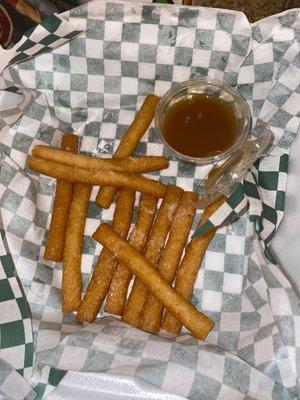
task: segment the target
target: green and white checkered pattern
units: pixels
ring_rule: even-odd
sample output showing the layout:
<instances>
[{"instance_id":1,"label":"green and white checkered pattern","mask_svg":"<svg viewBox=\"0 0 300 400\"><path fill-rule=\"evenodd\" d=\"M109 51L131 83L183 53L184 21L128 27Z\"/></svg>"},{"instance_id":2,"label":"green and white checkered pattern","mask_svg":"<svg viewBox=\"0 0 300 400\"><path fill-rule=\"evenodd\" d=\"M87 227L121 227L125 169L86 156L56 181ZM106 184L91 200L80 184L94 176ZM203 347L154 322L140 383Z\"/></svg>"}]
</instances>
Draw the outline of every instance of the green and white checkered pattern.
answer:
<instances>
[{"instance_id":1,"label":"green and white checkered pattern","mask_svg":"<svg viewBox=\"0 0 300 400\"><path fill-rule=\"evenodd\" d=\"M254 121L257 127L259 122L267 123L274 134L275 140L275 146L267 157L261 159L251 168L243 183L243 191L249 206L249 219L254 222L255 230L264 243L266 256L272 261L276 263L267 246L273 237L283 217L285 190L286 186L289 148L293 141L299 129L299 107L300 97L299 90L300 86L299 71L299 12L295 11L283 15L271 23L266 19L260 24L254 24L254 30L253 49L248 55L239 71L237 83L237 87L246 99L253 111ZM217 211L198 234L202 233L211 227L221 225L225 217L226 204L222 210ZM228 203L235 203L240 194L234 193ZM228 207L227 215L233 211ZM231 204L231 208L236 208Z\"/></svg>"},{"instance_id":2,"label":"green and white checkered pattern","mask_svg":"<svg viewBox=\"0 0 300 400\"><path fill-rule=\"evenodd\" d=\"M50 352L39 353L39 375L48 370L50 365L62 370L104 371L111 373L132 376L145 381L169 391L191 399L244 399L247 395L251 398L259 399L284 398L292 398L289 392L262 373L258 369L254 368L237 356L207 343L198 341L188 335L171 338L158 337L138 330L122 323L110 317L105 317L93 324L89 325L64 339L55 349Z\"/></svg>"},{"instance_id":3,"label":"green and white checkered pattern","mask_svg":"<svg viewBox=\"0 0 300 400\"><path fill-rule=\"evenodd\" d=\"M20 398L34 399L36 396L29 383L32 377L33 354L34 354L31 316L29 306L19 281L14 274L14 264L5 244L4 232L2 230L0 238L0 372L0 393L12 399L14 395L18 394Z\"/></svg>"},{"instance_id":4,"label":"green and white checkered pattern","mask_svg":"<svg viewBox=\"0 0 300 400\"><path fill-rule=\"evenodd\" d=\"M22 38L14 48L8 51L2 52L0 64L0 72L9 65L11 66L50 51L58 47L63 45L80 34L82 32L71 25L64 19L59 16L54 14L41 22L38 26L33 28L26 32Z\"/></svg>"},{"instance_id":5,"label":"green and white checkered pattern","mask_svg":"<svg viewBox=\"0 0 300 400\"><path fill-rule=\"evenodd\" d=\"M14 369L7 363L0 358L0 372L1 370L0 379L0 393L1 399L20 399L33 400L37 398L37 394L32 388L30 384Z\"/></svg>"},{"instance_id":6,"label":"green and white checkered pattern","mask_svg":"<svg viewBox=\"0 0 300 400\"><path fill-rule=\"evenodd\" d=\"M5 70L2 77L4 85L18 87L36 94L35 98L11 127L4 119L1 140L2 161L0 175L1 214L6 240L13 258L16 272L21 282L31 309L35 348L34 375L30 382L40 397L45 396L59 381L68 370L114 372L132 376L192 399L204 398L211 399L294 399L299 375L299 299L277 266L261 257L261 244L270 259L269 244L283 215L289 148L298 130L296 72L299 65L296 37L299 18L294 10L260 22L251 27L243 14L224 10L95 1L64 15L68 22L85 33L63 46ZM270 154L255 164L237 190L212 217L204 229L221 225L226 220L232 223L219 229L209 247L195 286L192 302L215 321L215 326L204 344L185 334L175 339L149 335L107 317L82 329L72 315L62 315L60 309L61 264L42 260L50 217L55 181L28 171L25 165L27 156L35 144L59 145L62 132L74 131L81 136L81 151L96 155L112 154L146 95L153 92L160 96L175 83L191 78L197 79L204 76L214 77L238 87L249 103L254 115L254 122L267 122L275 135L276 143ZM170 159L170 168L150 176L167 183L175 183L187 190L196 189L209 170L179 162L163 148L152 125L137 149L137 155L167 155ZM82 267L84 288L88 282L100 247L90 237L101 221L112 221L114 205L108 210L99 209L94 201L97 191L94 187L86 225Z\"/></svg>"}]
</instances>

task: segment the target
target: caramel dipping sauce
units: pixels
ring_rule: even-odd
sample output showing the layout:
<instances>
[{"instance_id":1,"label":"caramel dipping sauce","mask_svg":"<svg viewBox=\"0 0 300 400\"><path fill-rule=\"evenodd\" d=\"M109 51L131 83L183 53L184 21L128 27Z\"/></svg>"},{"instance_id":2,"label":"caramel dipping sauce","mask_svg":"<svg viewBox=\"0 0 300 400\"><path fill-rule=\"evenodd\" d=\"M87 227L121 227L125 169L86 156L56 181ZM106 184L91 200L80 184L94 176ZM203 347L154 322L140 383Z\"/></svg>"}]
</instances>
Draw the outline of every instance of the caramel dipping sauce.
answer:
<instances>
[{"instance_id":1,"label":"caramel dipping sauce","mask_svg":"<svg viewBox=\"0 0 300 400\"><path fill-rule=\"evenodd\" d=\"M167 143L176 151L187 156L197 158L211 157L223 153L232 147L236 142L238 135L238 127L237 118L235 113L229 102L225 101L218 97L212 94L200 93L193 93L179 99L170 105L162 120L161 131L162 135Z\"/></svg>"},{"instance_id":2,"label":"caramel dipping sauce","mask_svg":"<svg viewBox=\"0 0 300 400\"><path fill-rule=\"evenodd\" d=\"M207 77L197 80L189 80L176 84L163 95L156 108L154 120L156 132L167 150L177 158L186 162L199 165L214 165L223 160L230 158L241 148L251 129L252 120L250 108L242 95L231 86L218 80Z\"/></svg>"}]
</instances>

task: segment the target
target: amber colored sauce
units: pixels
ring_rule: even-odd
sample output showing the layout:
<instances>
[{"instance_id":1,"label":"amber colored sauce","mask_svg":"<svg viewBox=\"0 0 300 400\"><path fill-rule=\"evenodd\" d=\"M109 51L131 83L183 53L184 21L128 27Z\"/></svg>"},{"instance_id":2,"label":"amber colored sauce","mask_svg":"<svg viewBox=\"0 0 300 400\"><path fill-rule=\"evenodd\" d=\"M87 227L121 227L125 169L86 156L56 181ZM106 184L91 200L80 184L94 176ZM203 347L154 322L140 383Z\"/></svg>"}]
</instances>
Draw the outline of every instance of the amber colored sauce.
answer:
<instances>
[{"instance_id":1,"label":"amber colored sauce","mask_svg":"<svg viewBox=\"0 0 300 400\"><path fill-rule=\"evenodd\" d=\"M229 103L216 96L205 94L193 94L187 96L171 105L163 120L162 129L162 134L169 145L175 150L180 153L188 156L200 158L218 155L229 149L235 142L237 138L237 122L235 114Z\"/></svg>"}]
</instances>

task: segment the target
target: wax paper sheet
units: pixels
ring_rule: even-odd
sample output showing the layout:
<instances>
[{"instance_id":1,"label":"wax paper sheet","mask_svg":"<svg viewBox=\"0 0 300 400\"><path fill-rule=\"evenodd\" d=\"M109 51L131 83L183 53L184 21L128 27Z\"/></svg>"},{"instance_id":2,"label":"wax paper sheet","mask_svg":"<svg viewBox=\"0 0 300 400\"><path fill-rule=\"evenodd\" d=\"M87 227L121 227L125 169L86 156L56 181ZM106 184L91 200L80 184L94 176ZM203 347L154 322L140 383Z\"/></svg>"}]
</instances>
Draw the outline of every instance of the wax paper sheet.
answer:
<instances>
[{"instance_id":1,"label":"wax paper sheet","mask_svg":"<svg viewBox=\"0 0 300 400\"><path fill-rule=\"evenodd\" d=\"M41 22L38 26L26 32L19 42L9 49L1 49L0 72L1 72L9 65L13 65L51 50L60 46L77 36L80 32L75 27L71 25L64 19L55 14Z\"/></svg>"},{"instance_id":2,"label":"wax paper sheet","mask_svg":"<svg viewBox=\"0 0 300 400\"><path fill-rule=\"evenodd\" d=\"M299 10L293 10L261 21L251 26L243 14L226 10L118 2L95 1L62 15L81 35L58 48L7 69L2 74L2 88L14 87L28 96L23 109L15 113L5 110L2 120L1 139L1 217L3 228L0 317L1 337L1 370L0 391L9 398L42 398L56 386L68 370L123 374L150 383L167 391L192 399L293 399L298 395L299 361L299 299L276 264L268 246L283 216L289 149L299 127L299 46ZM195 286L192 302L215 321L215 327L204 342L194 339L186 332L175 338L151 335L130 327L109 316L102 317L96 323L83 327L74 321L74 315L61 315L60 306L61 264L42 260L50 217L55 183L52 179L32 173L25 165L27 156L35 144L59 145L62 132L74 131L81 136L80 151L95 155L111 155L146 95L154 92L160 96L175 83L191 78L196 79L205 76L215 77L237 87L249 102L254 118L254 126L261 121L267 122L275 135L275 145L270 154L256 163L238 189L212 217L204 230L230 220L229 225L219 229L208 249ZM197 188L207 173L207 169L180 163L164 149L151 125L135 154L168 155L171 167L151 176L166 183L176 183L188 191ZM101 247L89 237L102 221L111 221L114 207L108 210L99 209L94 202L98 188L94 188L88 214L82 263L82 270L85 289ZM9 384L17 372L22 383L11 394Z\"/></svg>"}]
</instances>

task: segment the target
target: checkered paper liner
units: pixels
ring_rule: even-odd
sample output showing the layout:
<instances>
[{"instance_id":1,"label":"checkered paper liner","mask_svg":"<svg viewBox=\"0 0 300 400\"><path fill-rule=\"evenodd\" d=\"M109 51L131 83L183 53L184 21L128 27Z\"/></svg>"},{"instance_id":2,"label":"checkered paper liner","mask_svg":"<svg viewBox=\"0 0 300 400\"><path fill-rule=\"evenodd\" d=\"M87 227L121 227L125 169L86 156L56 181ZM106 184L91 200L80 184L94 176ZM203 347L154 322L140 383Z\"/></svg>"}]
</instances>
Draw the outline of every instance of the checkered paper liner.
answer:
<instances>
[{"instance_id":1,"label":"checkered paper liner","mask_svg":"<svg viewBox=\"0 0 300 400\"><path fill-rule=\"evenodd\" d=\"M63 45L67 42L80 34L81 32L58 15L54 14L40 23L40 24L26 32L20 41L10 49L6 50L1 48L0 71L1 72L9 65L11 66L37 56L46 52L51 51L56 48Z\"/></svg>"},{"instance_id":2,"label":"checkered paper liner","mask_svg":"<svg viewBox=\"0 0 300 400\"><path fill-rule=\"evenodd\" d=\"M35 97L14 124L3 123L1 134L1 215L7 245L31 311L34 348L33 376L25 376L39 397L45 396L60 380L68 370L91 371L124 374L149 382L168 391L193 399L237 399L250 398L261 399L292 398L296 397L299 359L299 299L277 266L261 256L261 250L271 256L268 246L283 215L289 148L297 132L299 121L297 114L299 51L297 40L298 11L294 10L259 22L251 27L243 14L223 10L95 1L63 15L68 22L86 32L58 49L7 69L2 76L3 84L35 92ZM93 154L111 155L147 93L162 94L175 83L191 77L195 79L204 76L218 78L238 88L248 101L254 115L254 124L260 120L268 123L275 135L276 143L269 156L263 158L253 166L240 187L210 219L209 226L220 226L228 217L233 223L219 229L208 249L195 286L192 302L217 323L205 342L198 342L186 333L175 339L146 334L107 316L82 329L71 315L62 315L60 309L61 265L42 260L49 222L55 182L47 177L37 175L26 169L26 158L34 145L40 143L59 146L62 132L73 130L81 136L81 151ZM136 154L166 154L170 159L170 168L151 176L166 183L175 183L188 190L196 189L208 170L179 162L164 149L152 126L138 147ZM82 263L84 287L88 281L100 248L90 237L101 221L111 221L114 209L102 210L93 202L98 188L94 188L88 214ZM16 370L29 368L13 364L17 361L13 355L0 355L3 362ZM18 398L27 398L25 391Z\"/></svg>"},{"instance_id":3,"label":"checkered paper liner","mask_svg":"<svg viewBox=\"0 0 300 400\"><path fill-rule=\"evenodd\" d=\"M32 375L33 353L33 341L30 308L18 279L14 274L14 264L5 244L4 232L2 230L0 240L0 290L1 314L0 337L0 393L9 398L13 398L16 383L21 393L28 399L34 399L36 394L27 380L30 380Z\"/></svg>"}]
</instances>

